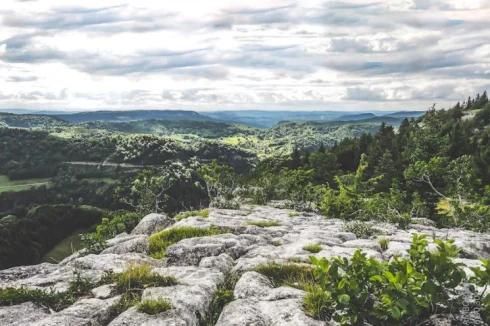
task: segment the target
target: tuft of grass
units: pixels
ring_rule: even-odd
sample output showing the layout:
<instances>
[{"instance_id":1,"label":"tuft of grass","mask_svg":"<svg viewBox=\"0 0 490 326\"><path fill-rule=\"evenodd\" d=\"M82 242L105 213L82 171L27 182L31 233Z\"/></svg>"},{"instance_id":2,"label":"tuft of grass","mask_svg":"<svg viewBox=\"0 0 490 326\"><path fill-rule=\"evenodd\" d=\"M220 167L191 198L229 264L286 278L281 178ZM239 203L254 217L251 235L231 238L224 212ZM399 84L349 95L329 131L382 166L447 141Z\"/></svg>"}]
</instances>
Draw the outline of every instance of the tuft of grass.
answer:
<instances>
[{"instance_id":1,"label":"tuft of grass","mask_svg":"<svg viewBox=\"0 0 490 326\"><path fill-rule=\"evenodd\" d=\"M298 212L291 212L287 215L289 215L289 217L295 217L300 216L300 213Z\"/></svg>"},{"instance_id":2,"label":"tuft of grass","mask_svg":"<svg viewBox=\"0 0 490 326\"><path fill-rule=\"evenodd\" d=\"M279 222L275 221L251 221L247 222L247 225L252 225L260 227L266 227L279 226L283 225Z\"/></svg>"},{"instance_id":3,"label":"tuft of grass","mask_svg":"<svg viewBox=\"0 0 490 326\"><path fill-rule=\"evenodd\" d=\"M186 212L185 213L174 216L174 219L178 221L193 216L198 216L206 218L209 216L209 210L205 209L205 210L196 211L192 211Z\"/></svg>"},{"instance_id":4,"label":"tuft of grass","mask_svg":"<svg viewBox=\"0 0 490 326\"><path fill-rule=\"evenodd\" d=\"M258 266L253 270L269 278L275 287L285 286L289 286L302 289L305 289L315 280L312 267L308 266L293 264L280 264L273 262L264 264Z\"/></svg>"},{"instance_id":5,"label":"tuft of grass","mask_svg":"<svg viewBox=\"0 0 490 326\"><path fill-rule=\"evenodd\" d=\"M150 265L146 264L138 265L131 263L124 272L107 276L109 282L114 283L114 291L123 296L119 303L114 308L117 314L119 314L123 312L140 301L143 290L149 287L164 287L178 284L177 280L172 276L166 276L153 273Z\"/></svg>"},{"instance_id":6,"label":"tuft of grass","mask_svg":"<svg viewBox=\"0 0 490 326\"><path fill-rule=\"evenodd\" d=\"M390 241L389 239L385 238L380 238L378 241L378 242L380 245L382 250L385 251L388 249L388 245Z\"/></svg>"},{"instance_id":7,"label":"tuft of grass","mask_svg":"<svg viewBox=\"0 0 490 326\"><path fill-rule=\"evenodd\" d=\"M370 224L363 222L357 221L353 221L355 222L351 222L344 225L343 230L346 232L350 232L355 234L358 239L367 239L372 236L375 235L379 235L381 232Z\"/></svg>"},{"instance_id":8,"label":"tuft of grass","mask_svg":"<svg viewBox=\"0 0 490 326\"><path fill-rule=\"evenodd\" d=\"M318 320L329 320L334 310L334 306L335 302L332 298L330 293L323 290L320 286L316 285L312 285L307 287L306 291L306 295L304 299L304 307L308 315Z\"/></svg>"},{"instance_id":9,"label":"tuft of grass","mask_svg":"<svg viewBox=\"0 0 490 326\"><path fill-rule=\"evenodd\" d=\"M149 315L153 315L167 311L173 308L171 302L165 299L159 298L160 299L152 300L144 300L136 304L136 307L139 312L145 313Z\"/></svg>"},{"instance_id":10,"label":"tuft of grass","mask_svg":"<svg viewBox=\"0 0 490 326\"><path fill-rule=\"evenodd\" d=\"M321 251L322 250L322 246L319 244L310 244L312 245L307 245L303 247L303 249L312 253L317 253Z\"/></svg>"},{"instance_id":11,"label":"tuft of grass","mask_svg":"<svg viewBox=\"0 0 490 326\"><path fill-rule=\"evenodd\" d=\"M279 241L274 241L271 243L275 246L280 246L283 244Z\"/></svg>"},{"instance_id":12,"label":"tuft of grass","mask_svg":"<svg viewBox=\"0 0 490 326\"><path fill-rule=\"evenodd\" d=\"M150 248L150 256L157 259L162 259L165 255L166 249L170 246L184 239L189 238L209 236L215 235L223 233L223 232L213 227L208 229L193 227L176 227L174 228L168 229L160 232L153 235L149 238Z\"/></svg>"}]
</instances>

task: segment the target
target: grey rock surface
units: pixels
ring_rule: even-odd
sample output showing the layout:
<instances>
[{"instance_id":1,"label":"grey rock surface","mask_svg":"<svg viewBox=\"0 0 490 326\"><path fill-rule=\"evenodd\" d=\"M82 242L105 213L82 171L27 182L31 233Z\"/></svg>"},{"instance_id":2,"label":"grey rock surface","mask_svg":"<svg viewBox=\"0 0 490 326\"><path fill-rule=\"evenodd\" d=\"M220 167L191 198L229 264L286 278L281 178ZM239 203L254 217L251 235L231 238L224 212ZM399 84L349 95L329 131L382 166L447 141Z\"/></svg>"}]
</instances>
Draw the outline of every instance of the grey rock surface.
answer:
<instances>
[{"instance_id":1,"label":"grey rock surface","mask_svg":"<svg viewBox=\"0 0 490 326\"><path fill-rule=\"evenodd\" d=\"M411 243L413 234L426 234L430 243L429 250L436 250L434 239L455 239L455 243L462 251L462 257L457 260L471 267L481 266L478 257L490 258L490 235L455 229L438 229L426 221L417 221L406 230L401 230L388 223L378 223L374 226L384 234L366 239L359 239L352 233L343 231L344 222L337 219L328 219L313 213L289 214L291 210L267 206L242 206L239 210L211 209L208 218L191 216L176 223L165 215L151 214L145 217L130 235L122 234L108 241L108 248L99 255L76 253L65 259L59 264L43 264L10 268L0 272L0 287L51 289L64 292L77 273L97 281L108 272L118 273L124 271L130 264L149 264L155 274L175 276L178 285L166 287L149 287L142 292L143 299L164 298L171 301L173 309L153 316L138 312L134 307L117 316L110 315L110 308L119 298L113 294L109 285L98 286L88 295L62 311L54 313L30 302L8 307L0 307L0 325L52 326L59 325L103 325L118 326L141 325L147 326L166 325L199 326L199 317L207 314L215 293L230 275L240 276L234 290L234 300L225 307L218 320L217 326L249 325L260 326L279 325L304 326L329 325L306 316L301 305L306 292L290 287L274 288L268 278L253 271L259 265L272 262L283 263L300 262L309 263L310 256L331 258L337 256L350 257L360 248L368 255L380 260L391 260L395 255L404 256ZM226 233L212 236L184 239L168 247L165 259L154 259L149 256L148 236L161 230L180 226L189 226L201 228L215 227ZM248 224L256 221L275 221L281 225L270 227L261 227ZM318 244L322 247L320 252L313 254L305 250L305 245ZM378 242L381 237L389 240L386 250L382 249Z\"/></svg>"}]
</instances>

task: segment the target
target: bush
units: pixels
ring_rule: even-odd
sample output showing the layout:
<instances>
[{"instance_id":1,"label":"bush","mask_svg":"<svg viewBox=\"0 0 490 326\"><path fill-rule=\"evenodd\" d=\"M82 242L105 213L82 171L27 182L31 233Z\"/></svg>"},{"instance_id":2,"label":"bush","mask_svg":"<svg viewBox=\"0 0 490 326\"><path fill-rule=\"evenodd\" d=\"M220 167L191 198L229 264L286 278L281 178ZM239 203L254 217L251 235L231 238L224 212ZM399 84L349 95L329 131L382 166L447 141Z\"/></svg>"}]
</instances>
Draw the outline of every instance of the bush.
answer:
<instances>
[{"instance_id":1,"label":"bush","mask_svg":"<svg viewBox=\"0 0 490 326\"><path fill-rule=\"evenodd\" d=\"M172 306L171 302L165 299L158 299L156 300L145 300L136 304L136 307L139 312L145 313L150 315L154 315L160 313L170 310Z\"/></svg>"},{"instance_id":2,"label":"bush","mask_svg":"<svg viewBox=\"0 0 490 326\"><path fill-rule=\"evenodd\" d=\"M216 235L222 233L221 231L215 228L206 229L202 228L192 227L175 227L170 229L162 231L153 235L149 238L150 246L150 256L157 259L163 258L168 247L184 239L188 238L208 236Z\"/></svg>"},{"instance_id":3,"label":"bush","mask_svg":"<svg viewBox=\"0 0 490 326\"><path fill-rule=\"evenodd\" d=\"M475 298L483 298L483 294L477 293L475 285L488 285L490 270L490 261L482 260L484 267L483 271L477 267L471 268L475 276L468 279L464 271L464 265L454 262L453 258L458 257L458 250L453 244L452 240L447 241L435 240L438 247L436 252L427 251L428 242L425 235L414 235L411 246L408 251L409 257L403 259L396 257L392 262L379 262L358 250L351 259L339 257L332 259L309 257L315 266L314 273L317 287L310 288L305 300L305 307L311 315L322 320L334 320L343 325L423 325L433 314L457 314L461 312L463 300L460 287L469 282L470 295ZM488 318L488 304L484 301L480 314L484 320ZM490 301L488 294L484 299ZM326 293L321 295L320 290Z\"/></svg>"},{"instance_id":4,"label":"bush","mask_svg":"<svg viewBox=\"0 0 490 326\"><path fill-rule=\"evenodd\" d=\"M371 224L363 222L358 221L354 221L352 222L346 223L343 228L344 231L354 233L358 239L367 239L373 235L377 235L381 233L378 229L374 228Z\"/></svg>"}]
</instances>

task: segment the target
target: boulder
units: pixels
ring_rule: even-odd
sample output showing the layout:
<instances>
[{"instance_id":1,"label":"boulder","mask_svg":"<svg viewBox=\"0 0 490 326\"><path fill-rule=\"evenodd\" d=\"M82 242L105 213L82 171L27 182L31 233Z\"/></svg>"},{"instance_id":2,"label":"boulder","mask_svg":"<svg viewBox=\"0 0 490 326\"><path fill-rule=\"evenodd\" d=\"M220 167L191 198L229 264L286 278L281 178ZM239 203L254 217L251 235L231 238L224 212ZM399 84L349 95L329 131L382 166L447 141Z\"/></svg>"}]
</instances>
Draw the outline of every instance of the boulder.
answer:
<instances>
[{"instance_id":1,"label":"boulder","mask_svg":"<svg viewBox=\"0 0 490 326\"><path fill-rule=\"evenodd\" d=\"M108 248L101 252L101 255L108 254L116 254L139 253L149 253L149 241L147 235L142 235L140 236L132 237L126 241L121 242L114 245Z\"/></svg>"},{"instance_id":2,"label":"boulder","mask_svg":"<svg viewBox=\"0 0 490 326\"><path fill-rule=\"evenodd\" d=\"M174 221L166 215L153 213L144 217L134 229L131 233L131 235L142 235L140 234L150 235L158 232L168 227L174 223Z\"/></svg>"},{"instance_id":3,"label":"boulder","mask_svg":"<svg viewBox=\"0 0 490 326\"><path fill-rule=\"evenodd\" d=\"M22 326L27 325L41 319L48 317L50 314L49 310L36 304L29 302L18 305L4 307L0 307L0 326Z\"/></svg>"}]
</instances>

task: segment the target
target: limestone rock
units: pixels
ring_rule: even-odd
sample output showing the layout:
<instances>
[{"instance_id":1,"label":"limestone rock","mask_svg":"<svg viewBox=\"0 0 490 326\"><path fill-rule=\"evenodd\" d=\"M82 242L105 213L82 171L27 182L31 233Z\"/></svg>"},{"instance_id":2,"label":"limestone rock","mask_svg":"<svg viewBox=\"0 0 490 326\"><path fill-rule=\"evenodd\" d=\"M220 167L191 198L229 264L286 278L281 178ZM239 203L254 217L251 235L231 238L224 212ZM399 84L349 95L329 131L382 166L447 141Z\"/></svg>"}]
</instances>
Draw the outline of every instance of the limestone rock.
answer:
<instances>
[{"instance_id":1,"label":"limestone rock","mask_svg":"<svg viewBox=\"0 0 490 326\"><path fill-rule=\"evenodd\" d=\"M101 255L108 254L120 254L133 253L131 252L138 253L149 253L149 241L146 235L138 236L130 238L126 241L121 242L113 246L108 248L101 252Z\"/></svg>"},{"instance_id":2,"label":"limestone rock","mask_svg":"<svg viewBox=\"0 0 490 326\"><path fill-rule=\"evenodd\" d=\"M153 213L144 217L134 229L131 233L131 235L142 235L140 234L150 235L158 232L172 225L174 221L166 215Z\"/></svg>"},{"instance_id":3,"label":"limestone rock","mask_svg":"<svg viewBox=\"0 0 490 326\"><path fill-rule=\"evenodd\" d=\"M27 302L22 304L18 305L4 307L0 307L0 326L22 326L27 325L36 321L44 318L50 315L49 310L36 304L29 302Z\"/></svg>"}]
</instances>

